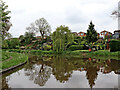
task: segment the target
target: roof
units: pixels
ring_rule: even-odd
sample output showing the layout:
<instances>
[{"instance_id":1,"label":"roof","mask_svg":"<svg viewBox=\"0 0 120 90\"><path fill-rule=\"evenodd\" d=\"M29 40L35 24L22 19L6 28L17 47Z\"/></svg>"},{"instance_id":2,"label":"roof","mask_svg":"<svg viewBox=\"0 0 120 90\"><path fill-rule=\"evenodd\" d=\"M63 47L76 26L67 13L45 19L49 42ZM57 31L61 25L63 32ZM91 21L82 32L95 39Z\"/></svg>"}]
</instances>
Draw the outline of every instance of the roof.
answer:
<instances>
[{"instance_id":1,"label":"roof","mask_svg":"<svg viewBox=\"0 0 120 90\"><path fill-rule=\"evenodd\" d=\"M76 32L71 32L74 33L78 33Z\"/></svg>"},{"instance_id":2,"label":"roof","mask_svg":"<svg viewBox=\"0 0 120 90\"><path fill-rule=\"evenodd\" d=\"M99 33L106 32L110 32L105 30L103 31L102 31Z\"/></svg>"},{"instance_id":3,"label":"roof","mask_svg":"<svg viewBox=\"0 0 120 90\"><path fill-rule=\"evenodd\" d=\"M85 32L78 32L80 33L84 33L87 34Z\"/></svg>"},{"instance_id":4,"label":"roof","mask_svg":"<svg viewBox=\"0 0 120 90\"><path fill-rule=\"evenodd\" d=\"M113 32L120 32L120 30L116 30Z\"/></svg>"},{"instance_id":5,"label":"roof","mask_svg":"<svg viewBox=\"0 0 120 90\"><path fill-rule=\"evenodd\" d=\"M107 33L113 34L111 32L104 30L105 31L101 31L100 33L105 32L109 32Z\"/></svg>"}]
</instances>

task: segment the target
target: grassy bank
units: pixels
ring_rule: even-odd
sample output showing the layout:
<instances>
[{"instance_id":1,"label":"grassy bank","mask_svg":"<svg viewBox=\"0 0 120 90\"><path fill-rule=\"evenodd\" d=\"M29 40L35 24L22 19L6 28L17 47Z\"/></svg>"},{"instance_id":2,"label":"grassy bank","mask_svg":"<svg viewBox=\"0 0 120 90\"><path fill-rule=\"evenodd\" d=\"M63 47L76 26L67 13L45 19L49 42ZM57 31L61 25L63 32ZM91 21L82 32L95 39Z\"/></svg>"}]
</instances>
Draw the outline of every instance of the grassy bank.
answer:
<instances>
[{"instance_id":1,"label":"grassy bank","mask_svg":"<svg viewBox=\"0 0 120 90\"><path fill-rule=\"evenodd\" d=\"M120 54L120 51L112 52L111 52L107 50L99 50L99 51L88 53L88 55L99 56L118 56L119 58Z\"/></svg>"},{"instance_id":2,"label":"grassy bank","mask_svg":"<svg viewBox=\"0 0 120 90\"><path fill-rule=\"evenodd\" d=\"M120 51L115 52L111 52L107 50L99 50L94 52L90 52L87 50L76 50L74 51L66 51L59 53L59 54L63 54L64 56L64 54L77 56L86 57L87 58L88 57L92 57L97 58L97 57L101 58L101 56L107 58L114 58L112 57L117 58L119 59L120 57ZM48 54L51 55L58 54L57 52L50 50L51 51L37 50L22 50L14 49L10 49L6 51L12 52L25 53L37 54L48 55Z\"/></svg>"},{"instance_id":3,"label":"grassy bank","mask_svg":"<svg viewBox=\"0 0 120 90\"><path fill-rule=\"evenodd\" d=\"M19 53L12 52L2 51L2 58L1 62L2 64L2 68L0 69L6 69L19 64L24 62L29 59L28 58L26 55Z\"/></svg>"}]
</instances>

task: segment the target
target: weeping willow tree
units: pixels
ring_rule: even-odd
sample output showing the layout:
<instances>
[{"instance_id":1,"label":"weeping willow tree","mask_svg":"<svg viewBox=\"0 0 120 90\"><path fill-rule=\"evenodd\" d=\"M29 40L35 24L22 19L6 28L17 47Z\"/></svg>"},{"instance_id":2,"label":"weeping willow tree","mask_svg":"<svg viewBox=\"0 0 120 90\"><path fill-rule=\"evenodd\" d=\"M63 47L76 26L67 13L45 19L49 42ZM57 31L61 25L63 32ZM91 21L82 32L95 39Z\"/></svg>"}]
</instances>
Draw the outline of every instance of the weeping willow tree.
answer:
<instances>
[{"instance_id":1,"label":"weeping willow tree","mask_svg":"<svg viewBox=\"0 0 120 90\"><path fill-rule=\"evenodd\" d=\"M60 25L62 26L58 27L57 27L56 31L54 31L52 35L53 45L53 50L59 52L65 51L68 45L71 44L74 39L74 37L72 33L71 32L68 27Z\"/></svg>"}]
</instances>

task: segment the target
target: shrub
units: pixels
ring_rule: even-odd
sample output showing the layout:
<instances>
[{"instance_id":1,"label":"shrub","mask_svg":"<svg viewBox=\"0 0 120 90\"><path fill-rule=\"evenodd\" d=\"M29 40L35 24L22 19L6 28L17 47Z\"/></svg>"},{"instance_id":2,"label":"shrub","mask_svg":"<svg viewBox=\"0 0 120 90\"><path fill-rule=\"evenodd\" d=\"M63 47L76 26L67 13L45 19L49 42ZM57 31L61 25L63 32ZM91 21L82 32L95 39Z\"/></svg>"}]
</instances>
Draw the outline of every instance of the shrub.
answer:
<instances>
[{"instance_id":1,"label":"shrub","mask_svg":"<svg viewBox=\"0 0 120 90\"><path fill-rule=\"evenodd\" d=\"M84 45L71 45L68 49L69 50L73 50L71 51L76 50L83 50Z\"/></svg>"},{"instance_id":2,"label":"shrub","mask_svg":"<svg viewBox=\"0 0 120 90\"><path fill-rule=\"evenodd\" d=\"M120 40L112 40L110 43L110 51L112 52L116 51L120 51Z\"/></svg>"},{"instance_id":3,"label":"shrub","mask_svg":"<svg viewBox=\"0 0 120 90\"><path fill-rule=\"evenodd\" d=\"M77 45L78 43L74 41L73 41L71 45Z\"/></svg>"},{"instance_id":4,"label":"shrub","mask_svg":"<svg viewBox=\"0 0 120 90\"><path fill-rule=\"evenodd\" d=\"M96 44L98 45L94 45L98 47L96 48L99 50L104 50L104 44L100 43Z\"/></svg>"},{"instance_id":5,"label":"shrub","mask_svg":"<svg viewBox=\"0 0 120 90\"><path fill-rule=\"evenodd\" d=\"M2 48L5 49L19 49L20 43L18 38L12 38L9 40L4 40L2 43Z\"/></svg>"},{"instance_id":6,"label":"shrub","mask_svg":"<svg viewBox=\"0 0 120 90\"><path fill-rule=\"evenodd\" d=\"M51 48L51 45L45 45L43 46L44 50L51 50L52 46Z\"/></svg>"},{"instance_id":7,"label":"shrub","mask_svg":"<svg viewBox=\"0 0 120 90\"><path fill-rule=\"evenodd\" d=\"M2 43L2 49L8 49L9 48L8 44L6 40L5 39Z\"/></svg>"},{"instance_id":8,"label":"shrub","mask_svg":"<svg viewBox=\"0 0 120 90\"><path fill-rule=\"evenodd\" d=\"M86 44L86 41L81 41L80 45L81 44L82 45Z\"/></svg>"}]
</instances>

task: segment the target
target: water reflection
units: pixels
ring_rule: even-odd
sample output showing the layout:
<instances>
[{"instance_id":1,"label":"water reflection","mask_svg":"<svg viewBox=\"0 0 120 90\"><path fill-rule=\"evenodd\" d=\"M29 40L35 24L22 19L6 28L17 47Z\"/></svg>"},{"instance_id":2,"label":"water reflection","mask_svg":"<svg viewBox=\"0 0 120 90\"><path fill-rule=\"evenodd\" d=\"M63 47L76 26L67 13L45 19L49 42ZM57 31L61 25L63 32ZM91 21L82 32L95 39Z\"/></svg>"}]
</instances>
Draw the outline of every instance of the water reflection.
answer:
<instances>
[{"instance_id":1,"label":"water reflection","mask_svg":"<svg viewBox=\"0 0 120 90\"><path fill-rule=\"evenodd\" d=\"M50 77L52 70L52 68L44 64L46 63L43 62L44 58L41 59L41 57L39 61L41 62L37 62L37 60L40 58L36 57L32 57L31 56L30 61L26 67L25 68L25 75L28 76L29 76L29 80L34 80L34 83L40 85L40 86L44 86L46 82L47 82Z\"/></svg>"},{"instance_id":2,"label":"water reflection","mask_svg":"<svg viewBox=\"0 0 120 90\"><path fill-rule=\"evenodd\" d=\"M73 68L73 65L72 64L68 62L66 58L62 56L57 56L53 57L53 64L52 62L51 67L54 69L52 70L54 77L55 75L56 80L57 80L62 83L65 83L63 82L68 81L71 76Z\"/></svg>"},{"instance_id":3,"label":"water reflection","mask_svg":"<svg viewBox=\"0 0 120 90\"><path fill-rule=\"evenodd\" d=\"M75 70L76 71L82 72L85 71L86 73L86 75L85 76L88 81L90 89L91 87L92 89L95 85L95 82L97 79L100 71L103 74L110 74L113 70L115 74L120 74L120 61L118 60L111 60L113 59L106 60L98 59L86 58L82 59L77 57L63 56L58 55L56 56L31 56L29 57L29 61L26 66L25 64L24 70L24 74L29 78L29 80L34 82L34 84L36 84L40 86L46 86L46 84L51 77L51 75L55 75L54 76L57 82L58 81L60 82L58 83L63 83L63 84L69 81L72 76ZM3 79L3 88L8 88L10 87L7 82L8 81L6 77L4 78Z\"/></svg>"}]
</instances>

